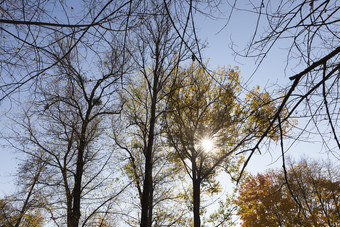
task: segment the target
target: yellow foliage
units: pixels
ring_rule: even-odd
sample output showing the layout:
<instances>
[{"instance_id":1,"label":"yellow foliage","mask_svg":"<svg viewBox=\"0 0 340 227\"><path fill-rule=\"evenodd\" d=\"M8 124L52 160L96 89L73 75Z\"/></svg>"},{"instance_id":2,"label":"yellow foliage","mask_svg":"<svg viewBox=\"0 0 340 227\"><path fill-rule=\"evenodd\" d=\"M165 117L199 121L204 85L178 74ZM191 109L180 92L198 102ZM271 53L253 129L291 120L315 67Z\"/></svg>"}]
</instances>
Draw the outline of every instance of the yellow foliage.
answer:
<instances>
[{"instance_id":1,"label":"yellow foliage","mask_svg":"<svg viewBox=\"0 0 340 227\"><path fill-rule=\"evenodd\" d=\"M257 137L262 136L269 126L274 116L278 110L280 102L282 98L277 99L273 99L268 92L261 92L259 86L257 86L246 95L245 103L247 111L246 112L250 113L248 117L247 124L245 130L252 133ZM267 136L268 137L275 141L279 140L280 136L279 127L277 121L271 128ZM297 122L291 120L289 121L287 120L281 124L282 130L284 135L288 133ZM284 108L280 114L280 118L283 119L288 115L288 109Z\"/></svg>"},{"instance_id":2,"label":"yellow foliage","mask_svg":"<svg viewBox=\"0 0 340 227\"><path fill-rule=\"evenodd\" d=\"M240 105L238 101L238 97L241 90L240 79L240 72L237 67L233 68L218 67L214 72L207 73L205 69L197 64L193 63L190 67L186 68L179 67L178 71L174 72L175 82L168 88L167 93L169 93L166 106L167 111L164 117L165 127L170 145L177 148L176 155L174 161L179 161L188 160L187 165L196 165L198 169L199 174L198 178L205 177L201 180L202 192L209 194L217 193L221 191L221 186L214 180L214 176L218 173L218 167L211 169L229 150L238 138L240 130ZM204 147L201 142L205 138L211 139L215 145L211 152L204 152ZM232 166L237 163L223 157L223 162L219 167L225 165ZM236 160L241 157L232 156ZM230 170L234 171L236 168L231 167Z\"/></svg>"}]
</instances>

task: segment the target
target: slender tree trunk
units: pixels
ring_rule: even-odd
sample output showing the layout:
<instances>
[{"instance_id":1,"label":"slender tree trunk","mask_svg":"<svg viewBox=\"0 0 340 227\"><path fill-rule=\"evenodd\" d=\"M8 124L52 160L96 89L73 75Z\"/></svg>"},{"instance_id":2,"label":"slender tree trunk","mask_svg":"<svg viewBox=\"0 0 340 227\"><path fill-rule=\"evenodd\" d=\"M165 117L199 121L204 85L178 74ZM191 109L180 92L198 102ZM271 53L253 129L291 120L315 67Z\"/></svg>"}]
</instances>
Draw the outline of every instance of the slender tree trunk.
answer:
<instances>
[{"instance_id":1,"label":"slender tree trunk","mask_svg":"<svg viewBox=\"0 0 340 227\"><path fill-rule=\"evenodd\" d=\"M34 187L35 187L38 180L43 167L41 166L38 171L34 178L30 188L28 194L26 198L23 206L20 212L19 217L14 226L15 227L19 227L21 223L22 219L24 215L27 210L28 204L32 195Z\"/></svg>"},{"instance_id":2,"label":"slender tree trunk","mask_svg":"<svg viewBox=\"0 0 340 227\"><path fill-rule=\"evenodd\" d=\"M73 203L72 212L70 216L69 218L68 216L68 227L77 227L79 224L79 222L81 215L80 203L81 199L81 188L82 178L83 172L84 162L83 158L85 149L85 139L87 123L84 123L81 134L80 143L78 147L77 163L76 172L74 179L75 179L73 193L72 191Z\"/></svg>"},{"instance_id":3,"label":"slender tree trunk","mask_svg":"<svg viewBox=\"0 0 340 227\"><path fill-rule=\"evenodd\" d=\"M67 202L67 226L71 226L72 222L72 204L73 198L70 191L68 183L67 178L66 168L64 167L62 171L62 172L64 183L65 190Z\"/></svg>"},{"instance_id":4,"label":"slender tree trunk","mask_svg":"<svg viewBox=\"0 0 340 227\"><path fill-rule=\"evenodd\" d=\"M152 213L152 208L151 210L152 204L152 186L153 182L152 175L152 160L151 153L153 152L148 152L147 155L145 162L145 176L143 188L142 201L142 206L141 223L140 227L151 227Z\"/></svg>"},{"instance_id":5,"label":"slender tree trunk","mask_svg":"<svg viewBox=\"0 0 340 227\"><path fill-rule=\"evenodd\" d=\"M75 185L73 191L73 202L72 213L68 227L76 227L79 225L79 221L81 214L80 210L81 190L81 186L83 167L83 151L80 151L79 149L78 154L77 166L75 180Z\"/></svg>"},{"instance_id":6,"label":"slender tree trunk","mask_svg":"<svg viewBox=\"0 0 340 227\"><path fill-rule=\"evenodd\" d=\"M154 133L156 121L156 108L158 88L157 89L159 76L158 77L157 72L154 73L154 78L152 92L152 97L150 121L149 129L148 142L147 147L145 151L145 176L143 188L142 201L141 227L151 227L152 223L152 217L153 195L153 178L152 174L153 168L153 162L152 157L154 138L155 137Z\"/></svg>"},{"instance_id":7,"label":"slender tree trunk","mask_svg":"<svg viewBox=\"0 0 340 227\"><path fill-rule=\"evenodd\" d=\"M197 180L193 180L193 201L194 223L194 227L200 227L200 182L196 179Z\"/></svg>"},{"instance_id":8,"label":"slender tree trunk","mask_svg":"<svg viewBox=\"0 0 340 227\"><path fill-rule=\"evenodd\" d=\"M196 157L197 156L193 155L192 162L192 174L193 192L193 205L194 223L194 227L199 227L201 226L200 219L200 179L199 179L197 167L196 162Z\"/></svg>"}]
</instances>

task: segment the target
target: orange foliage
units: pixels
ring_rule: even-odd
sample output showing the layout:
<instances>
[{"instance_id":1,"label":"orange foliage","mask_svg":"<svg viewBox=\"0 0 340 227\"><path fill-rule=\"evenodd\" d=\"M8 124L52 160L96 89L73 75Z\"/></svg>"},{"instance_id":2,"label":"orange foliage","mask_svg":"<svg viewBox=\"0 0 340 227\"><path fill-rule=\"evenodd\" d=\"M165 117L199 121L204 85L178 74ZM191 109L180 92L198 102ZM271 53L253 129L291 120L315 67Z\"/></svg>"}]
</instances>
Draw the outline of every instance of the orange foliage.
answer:
<instances>
[{"instance_id":1,"label":"orange foliage","mask_svg":"<svg viewBox=\"0 0 340 227\"><path fill-rule=\"evenodd\" d=\"M263 174L258 174L255 176L250 176L241 184L238 198L235 202L239 207L239 214L243 222L241 226L335 226L339 224L340 216L340 182L333 179L339 177L339 173L330 169L325 170L325 166L317 163L308 163L304 161L295 166L291 165L287 175L289 184L289 188L285 181L285 177L283 171L275 170L268 171Z\"/></svg>"}]
</instances>

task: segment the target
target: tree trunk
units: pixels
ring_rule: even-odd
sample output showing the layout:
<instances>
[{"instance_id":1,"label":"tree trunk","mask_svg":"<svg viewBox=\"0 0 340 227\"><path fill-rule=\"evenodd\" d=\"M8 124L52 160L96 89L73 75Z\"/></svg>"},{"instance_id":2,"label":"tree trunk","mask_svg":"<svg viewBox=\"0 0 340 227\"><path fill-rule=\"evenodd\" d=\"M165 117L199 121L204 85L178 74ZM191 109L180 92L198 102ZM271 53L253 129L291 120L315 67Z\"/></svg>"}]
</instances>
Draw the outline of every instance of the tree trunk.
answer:
<instances>
[{"instance_id":1,"label":"tree trunk","mask_svg":"<svg viewBox=\"0 0 340 227\"><path fill-rule=\"evenodd\" d=\"M152 154L153 150L155 123L156 125L156 108L157 98L158 88L157 90L159 76L156 71L154 74L154 78L152 92L152 97L150 121L149 129L148 142L145 152L145 176L143 188L142 201L141 227L151 227L152 223L152 217L153 195L153 175L152 177L153 165Z\"/></svg>"},{"instance_id":2,"label":"tree trunk","mask_svg":"<svg viewBox=\"0 0 340 227\"><path fill-rule=\"evenodd\" d=\"M200 224L200 181L199 177L197 173L198 173L196 162L196 157L197 156L193 155L192 162L192 174L193 192L193 205L194 223L194 227L198 227L202 226Z\"/></svg>"},{"instance_id":3,"label":"tree trunk","mask_svg":"<svg viewBox=\"0 0 340 227\"><path fill-rule=\"evenodd\" d=\"M142 198L142 202L141 207L142 205L141 223L140 227L151 227L152 213L152 186L153 182L152 175L152 168L151 151L147 156L145 162L145 177L144 181Z\"/></svg>"},{"instance_id":4,"label":"tree trunk","mask_svg":"<svg viewBox=\"0 0 340 227\"><path fill-rule=\"evenodd\" d=\"M83 123L81 135L80 142L78 149L76 173L74 177L75 182L74 183L74 187L72 192L73 202L72 212L70 216L69 218L68 216L68 227L76 227L79 225L79 221L81 216L80 206L81 196L81 190L82 178L83 172L84 162L83 158L85 149L85 138L87 123Z\"/></svg>"},{"instance_id":5,"label":"tree trunk","mask_svg":"<svg viewBox=\"0 0 340 227\"><path fill-rule=\"evenodd\" d=\"M68 217L67 226L70 227L78 227L79 225L79 221L80 215L79 217L75 215L73 211L72 214Z\"/></svg>"},{"instance_id":6,"label":"tree trunk","mask_svg":"<svg viewBox=\"0 0 340 227\"><path fill-rule=\"evenodd\" d=\"M193 181L193 209L194 215L194 227L200 227L200 183L197 179Z\"/></svg>"},{"instance_id":7,"label":"tree trunk","mask_svg":"<svg viewBox=\"0 0 340 227\"><path fill-rule=\"evenodd\" d=\"M79 221L81 214L80 210L81 190L81 186L83 167L83 152L79 151L78 152L77 168L75 178L75 183L73 191L73 204L72 211L70 219L68 223L68 227L76 227L79 225Z\"/></svg>"}]
</instances>

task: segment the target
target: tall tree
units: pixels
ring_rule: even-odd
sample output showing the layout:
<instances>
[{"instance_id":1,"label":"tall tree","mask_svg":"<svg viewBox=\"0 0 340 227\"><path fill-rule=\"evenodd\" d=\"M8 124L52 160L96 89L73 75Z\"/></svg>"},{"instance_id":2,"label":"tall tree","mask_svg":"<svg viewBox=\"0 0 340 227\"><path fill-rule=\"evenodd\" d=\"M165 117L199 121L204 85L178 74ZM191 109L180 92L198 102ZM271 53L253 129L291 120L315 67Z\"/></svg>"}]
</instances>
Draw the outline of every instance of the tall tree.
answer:
<instances>
[{"instance_id":1,"label":"tall tree","mask_svg":"<svg viewBox=\"0 0 340 227\"><path fill-rule=\"evenodd\" d=\"M44 79L39 82L36 99L32 101L25 113L24 118L16 121L17 125L21 126L21 130L14 131L17 142L12 145L30 157L37 159L45 167L38 178L37 185L43 197L48 203L44 208L50 213L52 220L72 226L84 225L96 216L97 212L104 208L116 195L117 191L113 190L106 194L102 187L112 187L108 182L114 177L109 174L112 170L109 169L113 150L108 145L104 136L106 132L105 122L107 124L108 117L120 113L121 104L118 100L119 83L122 79L122 67L126 65L121 53L118 53L119 44L114 45L116 49L109 52L107 58L107 63L102 62L103 71L97 75L89 75L80 68L82 63L79 57L79 53L75 51L71 52L64 58L65 54L73 46L73 38L57 40L53 56L59 61L57 70L50 74L46 74ZM101 195L95 196L100 189Z\"/></svg>"},{"instance_id":2,"label":"tall tree","mask_svg":"<svg viewBox=\"0 0 340 227\"><path fill-rule=\"evenodd\" d=\"M129 51L133 54L133 58L136 65L136 75L130 78L130 84L126 89L126 94L124 94L124 99L131 100L127 102L127 109L125 112L128 124L127 132L130 136L132 140L127 143L123 144L121 138L116 138L116 142L126 151L130 159L127 170L131 173L135 181L138 193L140 197L141 215L140 226L147 227L151 226L153 222L153 210L156 203L159 207L159 201L154 200L155 191L160 180L161 176L165 177L165 175L160 175L161 168L157 165L161 166L168 161L166 157L162 157L165 153L165 149L160 147L162 142L160 128L160 118L164 111L164 100L174 79L174 73L179 64L184 58L188 58L187 47L182 49L181 42L174 30L171 23L173 22L167 15L168 6L163 2L155 1L151 1L144 5L143 13L153 15L148 17L141 16L140 21L141 25L135 28L128 38L131 43ZM156 15L152 12L158 12Z\"/></svg>"},{"instance_id":3,"label":"tall tree","mask_svg":"<svg viewBox=\"0 0 340 227\"><path fill-rule=\"evenodd\" d=\"M165 129L167 133L169 144L175 149L178 161L182 163L192 182L192 197L194 220L194 226L201 227L200 212L201 203L200 200L202 187L210 185L209 191L214 192L218 191L218 185L213 178L221 167L222 167L233 175L238 172L239 156L234 155L248 144L262 132L276 107L275 102L270 97L268 93L261 93L257 88L246 96L245 105L241 102L240 95L241 90L240 77L238 68L218 68L215 73L208 74L200 65L194 63L188 68L179 68L177 80L171 93L168 97L167 107L167 113L164 118ZM272 139L277 139L277 131L272 130L270 134ZM285 132L289 125L285 125Z\"/></svg>"},{"instance_id":4,"label":"tall tree","mask_svg":"<svg viewBox=\"0 0 340 227\"><path fill-rule=\"evenodd\" d=\"M126 88L128 92L123 96L126 101L122 114L119 118L122 124L118 127L115 123L114 134L116 143L124 152L122 154L123 160L129 160L125 162L123 174L133 181L132 195L126 194L126 205L123 205L127 213L132 206L138 209L134 209L136 213L126 220L128 225L135 226L140 224L140 217L135 217L140 212L144 187L145 169L145 147L147 143L148 135L148 122L150 115L150 93L147 87L147 81L143 78L135 79ZM178 167L171 162L173 154L165 141L162 126L158 123L164 109L162 104L165 98L159 98L156 110L157 116L157 123L155 127L155 132L152 156L152 200L150 201L152 208L152 225L164 225L168 226L175 225L187 225L182 223L185 212L181 206L183 204L178 202L176 193L174 189L181 184L183 179L178 173Z\"/></svg>"},{"instance_id":5,"label":"tall tree","mask_svg":"<svg viewBox=\"0 0 340 227\"><path fill-rule=\"evenodd\" d=\"M340 216L340 198L339 171L331 165L319 162L313 162L304 160L296 164L290 162L288 172L286 176L282 170L269 170L262 174L257 174L256 176L250 175L240 186L239 196L236 201L240 208L239 213L244 226L337 226Z\"/></svg>"}]
</instances>

